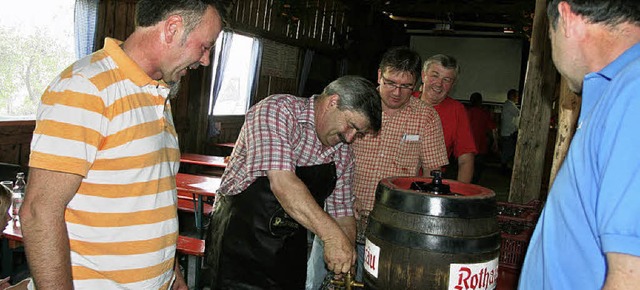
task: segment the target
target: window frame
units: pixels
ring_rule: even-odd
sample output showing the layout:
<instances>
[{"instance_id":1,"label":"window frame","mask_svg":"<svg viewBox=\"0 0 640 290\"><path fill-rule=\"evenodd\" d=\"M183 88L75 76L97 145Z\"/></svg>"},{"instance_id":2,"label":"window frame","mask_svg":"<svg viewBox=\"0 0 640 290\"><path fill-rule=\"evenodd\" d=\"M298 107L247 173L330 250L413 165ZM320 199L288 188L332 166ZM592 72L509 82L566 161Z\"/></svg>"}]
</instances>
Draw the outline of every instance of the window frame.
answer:
<instances>
[{"instance_id":1,"label":"window frame","mask_svg":"<svg viewBox=\"0 0 640 290\"><path fill-rule=\"evenodd\" d=\"M211 76L211 89L209 95L209 102L208 115L217 118L230 118L244 116L251 106L256 94L259 80L262 52L262 39L253 35L242 33L236 31L225 29L220 35L216 43L216 47L213 51L213 68ZM225 101L221 98L221 93L224 88L225 82L229 80L224 70L229 67L234 67L234 65L229 63L222 63L221 58L225 55L229 58L228 61L232 58L230 54L237 50L232 49L233 43L233 37L238 36L252 39L252 46L250 54L247 58L251 59L254 63L249 65L249 70L254 70L245 72L249 78L246 82L246 101L244 105L244 112L241 114L233 114L229 113L219 114L214 114L216 107L220 101ZM223 34L228 34L227 39Z\"/></svg>"}]
</instances>

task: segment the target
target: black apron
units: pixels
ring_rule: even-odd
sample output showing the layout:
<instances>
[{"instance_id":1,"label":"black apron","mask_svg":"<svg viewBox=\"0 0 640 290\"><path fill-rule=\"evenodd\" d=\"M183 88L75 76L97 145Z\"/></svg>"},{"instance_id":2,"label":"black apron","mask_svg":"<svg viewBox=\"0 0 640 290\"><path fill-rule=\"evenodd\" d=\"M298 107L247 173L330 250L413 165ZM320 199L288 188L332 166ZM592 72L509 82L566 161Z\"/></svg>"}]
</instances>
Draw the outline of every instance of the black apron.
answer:
<instances>
[{"instance_id":1,"label":"black apron","mask_svg":"<svg viewBox=\"0 0 640 290\"><path fill-rule=\"evenodd\" d=\"M267 177L260 177L240 194L231 196L222 196L216 209L212 214L209 228L206 239L206 262L212 270L212 289L288 289L295 290L304 289L306 277L307 245L307 230L285 212L270 189L270 183ZM327 196L333 192L336 182L336 174L335 163L330 163L296 168L296 174L308 188L317 203L322 207Z\"/></svg>"}]
</instances>

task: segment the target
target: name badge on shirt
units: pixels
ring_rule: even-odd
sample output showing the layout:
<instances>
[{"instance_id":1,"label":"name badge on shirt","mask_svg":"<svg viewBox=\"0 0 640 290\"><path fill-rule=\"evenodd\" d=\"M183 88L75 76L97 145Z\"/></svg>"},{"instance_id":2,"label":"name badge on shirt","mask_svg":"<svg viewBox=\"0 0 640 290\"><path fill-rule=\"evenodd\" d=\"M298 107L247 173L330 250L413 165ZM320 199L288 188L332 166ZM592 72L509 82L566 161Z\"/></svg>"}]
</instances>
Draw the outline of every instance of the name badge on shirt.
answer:
<instances>
[{"instance_id":1,"label":"name badge on shirt","mask_svg":"<svg viewBox=\"0 0 640 290\"><path fill-rule=\"evenodd\" d=\"M408 142L412 142L419 141L419 135L405 134L404 133L402 140L403 141Z\"/></svg>"}]
</instances>

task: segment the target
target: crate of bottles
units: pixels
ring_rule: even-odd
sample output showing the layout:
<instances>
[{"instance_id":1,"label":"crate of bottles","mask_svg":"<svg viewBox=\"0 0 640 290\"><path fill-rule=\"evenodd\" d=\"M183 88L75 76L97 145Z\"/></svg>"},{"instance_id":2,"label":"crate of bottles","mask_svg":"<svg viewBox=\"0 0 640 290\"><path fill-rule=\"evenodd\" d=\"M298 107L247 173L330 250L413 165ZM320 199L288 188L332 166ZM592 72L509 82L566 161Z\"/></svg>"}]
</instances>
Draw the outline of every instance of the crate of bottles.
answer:
<instances>
[{"instance_id":1,"label":"crate of bottles","mask_svg":"<svg viewBox=\"0 0 640 290\"><path fill-rule=\"evenodd\" d=\"M501 234L501 241L499 263L500 267L507 267L513 269L519 269L522 265L533 230L533 228L518 222L512 221L504 223L499 223Z\"/></svg>"},{"instance_id":2,"label":"crate of bottles","mask_svg":"<svg viewBox=\"0 0 640 290\"><path fill-rule=\"evenodd\" d=\"M536 223L540 213L541 205L537 199L526 204L520 204L504 202L497 202L497 218L499 223L504 223L515 222L523 224L530 227L534 227Z\"/></svg>"},{"instance_id":3,"label":"crate of bottles","mask_svg":"<svg viewBox=\"0 0 640 290\"><path fill-rule=\"evenodd\" d=\"M501 233L501 243L499 263L501 267L505 267L517 270L521 268L533 230L539 216L542 204L539 201L535 200L527 204L519 204L503 202L497 202L498 216L497 214L498 223Z\"/></svg>"}]
</instances>

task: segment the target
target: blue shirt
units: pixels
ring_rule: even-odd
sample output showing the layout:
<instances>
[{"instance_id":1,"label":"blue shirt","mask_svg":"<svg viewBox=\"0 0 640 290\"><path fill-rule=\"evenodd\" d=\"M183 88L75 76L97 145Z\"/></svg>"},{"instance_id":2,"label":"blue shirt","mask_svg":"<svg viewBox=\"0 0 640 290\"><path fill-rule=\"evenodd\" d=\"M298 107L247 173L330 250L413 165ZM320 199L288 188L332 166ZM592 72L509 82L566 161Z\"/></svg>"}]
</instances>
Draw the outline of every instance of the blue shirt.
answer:
<instances>
[{"instance_id":1,"label":"blue shirt","mask_svg":"<svg viewBox=\"0 0 640 290\"><path fill-rule=\"evenodd\" d=\"M640 51L639 42L600 71L586 75L584 80L582 107L577 128L567 156L553 184L546 204L532 237L525 259L518 289L601 289L604 284L607 272L606 253L614 252L640 256L640 149Z\"/></svg>"}]
</instances>

